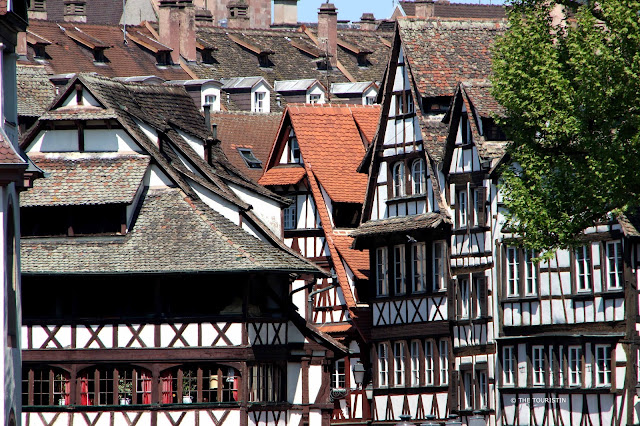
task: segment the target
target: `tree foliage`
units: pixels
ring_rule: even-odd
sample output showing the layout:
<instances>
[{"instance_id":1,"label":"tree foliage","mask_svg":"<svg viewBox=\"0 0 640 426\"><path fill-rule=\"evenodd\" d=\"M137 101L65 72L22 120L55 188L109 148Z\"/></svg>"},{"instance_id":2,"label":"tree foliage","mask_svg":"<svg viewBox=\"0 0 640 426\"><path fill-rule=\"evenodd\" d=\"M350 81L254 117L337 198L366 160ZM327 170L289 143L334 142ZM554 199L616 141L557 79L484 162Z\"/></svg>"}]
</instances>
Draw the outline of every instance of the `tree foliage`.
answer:
<instances>
[{"instance_id":1,"label":"tree foliage","mask_svg":"<svg viewBox=\"0 0 640 426\"><path fill-rule=\"evenodd\" d=\"M506 108L508 117L502 123L512 143L508 150L510 161L503 171L502 189L514 231L523 237L524 243L528 247L547 250L575 245L577 236L586 228L614 213L635 210L640 202L640 2L624 0L598 0L594 2L578 2L569 0L513 0L509 14L509 31L495 44L493 65L493 94L498 102ZM551 11L560 1L565 10L564 18L555 22L550 16Z\"/></svg>"}]
</instances>

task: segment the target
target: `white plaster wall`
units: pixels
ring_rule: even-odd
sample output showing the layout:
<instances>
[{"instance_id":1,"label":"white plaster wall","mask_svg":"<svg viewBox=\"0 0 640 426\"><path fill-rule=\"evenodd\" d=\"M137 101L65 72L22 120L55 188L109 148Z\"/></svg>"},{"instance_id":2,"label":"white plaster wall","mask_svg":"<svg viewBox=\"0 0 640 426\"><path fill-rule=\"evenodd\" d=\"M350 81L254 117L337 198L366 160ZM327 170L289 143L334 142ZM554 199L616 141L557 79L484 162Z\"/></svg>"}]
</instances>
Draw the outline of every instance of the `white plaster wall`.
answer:
<instances>
[{"instance_id":1,"label":"white plaster wall","mask_svg":"<svg viewBox=\"0 0 640 426\"><path fill-rule=\"evenodd\" d=\"M147 137L150 141L156 145L156 147L159 147L159 139L157 131L151 126L135 118L134 119L134 120L136 124L139 128Z\"/></svg>"},{"instance_id":2,"label":"white plaster wall","mask_svg":"<svg viewBox=\"0 0 640 426\"><path fill-rule=\"evenodd\" d=\"M237 206L220 197L201 185L193 181L189 181L191 186L203 202L211 208L232 222L237 225L240 223L240 217Z\"/></svg>"},{"instance_id":3,"label":"white plaster wall","mask_svg":"<svg viewBox=\"0 0 640 426\"><path fill-rule=\"evenodd\" d=\"M220 89L220 85L210 82L211 83L206 83L201 86L201 101L200 105L205 105L205 96L212 95L216 96L216 100L211 106L211 111L221 111Z\"/></svg>"},{"instance_id":4,"label":"white plaster wall","mask_svg":"<svg viewBox=\"0 0 640 426\"><path fill-rule=\"evenodd\" d=\"M144 152L142 148L122 129L88 129L84 131L84 139L85 151L96 152L136 152L140 153Z\"/></svg>"},{"instance_id":5,"label":"white plaster wall","mask_svg":"<svg viewBox=\"0 0 640 426\"><path fill-rule=\"evenodd\" d=\"M262 113L270 113L270 90L268 86L267 86L264 81L258 84L252 88L251 93L251 110L256 111L255 98L254 94L257 92L261 92L265 93L263 104L263 108Z\"/></svg>"},{"instance_id":6,"label":"white plaster wall","mask_svg":"<svg viewBox=\"0 0 640 426\"><path fill-rule=\"evenodd\" d=\"M78 130L46 130L40 132L36 137L32 143L27 149L27 153L32 152L67 152L78 151L79 147L78 142Z\"/></svg>"},{"instance_id":7,"label":"white plaster wall","mask_svg":"<svg viewBox=\"0 0 640 426\"><path fill-rule=\"evenodd\" d=\"M204 159L204 142L201 140L180 130L177 130L178 133L201 158Z\"/></svg>"},{"instance_id":8,"label":"white plaster wall","mask_svg":"<svg viewBox=\"0 0 640 426\"><path fill-rule=\"evenodd\" d=\"M152 164L148 169L143 180L145 186L152 188L159 188L174 187L173 183L169 177L156 165Z\"/></svg>"},{"instance_id":9,"label":"white plaster wall","mask_svg":"<svg viewBox=\"0 0 640 426\"><path fill-rule=\"evenodd\" d=\"M281 210L281 206L278 202L246 188L234 184L228 183L233 192L244 202L253 206L253 211L271 231L280 236L282 231Z\"/></svg>"},{"instance_id":10,"label":"white plaster wall","mask_svg":"<svg viewBox=\"0 0 640 426\"><path fill-rule=\"evenodd\" d=\"M310 100L311 95L320 95L320 100L316 103L323 104L325 103L325 93L323 88L319 83L315 83L307 92L306 97L306 102L309 103L311 102L311 98Z\"/></svg>"},{"instance_id":11,"label":"white plaster wall","mask_svg":"<svg viewBox=\"0 0 640 426\"><path fill-rule=\"evenodd\" d=\"M302 368L300 362L287 362L287 402L294 404L302 404Z\"/></svg>"}]
</instances>

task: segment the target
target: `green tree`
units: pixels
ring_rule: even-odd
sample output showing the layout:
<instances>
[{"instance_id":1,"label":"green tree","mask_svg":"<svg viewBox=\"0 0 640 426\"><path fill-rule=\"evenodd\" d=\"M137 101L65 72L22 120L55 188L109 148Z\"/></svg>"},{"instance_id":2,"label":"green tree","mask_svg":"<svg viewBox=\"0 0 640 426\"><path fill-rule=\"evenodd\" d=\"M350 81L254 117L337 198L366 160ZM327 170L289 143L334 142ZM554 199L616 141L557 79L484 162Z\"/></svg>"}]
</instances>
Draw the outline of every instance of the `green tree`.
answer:
<instances>
[{"instance_id":1,"label":"green tree","mask_svg":"<svg viewBox=\"0 0 640 426\"><path fill-rule=\"evenodd\" d=\"M502 188L515 232L522 236L526 247L549 250L575 245L578 233L610 215L637 209L640 200L640 2L623 0L571 1L513 0L509 14L509 29L495 45L493 63L493 94L498 102L506 108L508 118L502 123L512 143L508 150L510 161L504 169ZM550 17L551 10L560 3L565 9L565 18L555 22Z\"/></svg>"}]
</instances>

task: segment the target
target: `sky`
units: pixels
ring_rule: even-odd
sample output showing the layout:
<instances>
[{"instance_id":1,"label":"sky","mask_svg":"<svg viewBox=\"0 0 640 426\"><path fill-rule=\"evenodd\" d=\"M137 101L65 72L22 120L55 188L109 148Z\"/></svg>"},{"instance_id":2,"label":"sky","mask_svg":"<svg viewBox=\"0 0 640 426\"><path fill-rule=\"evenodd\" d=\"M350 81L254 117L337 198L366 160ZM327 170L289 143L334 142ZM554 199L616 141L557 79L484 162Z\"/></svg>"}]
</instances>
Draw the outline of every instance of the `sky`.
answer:
<instances>
[{"instance_id":1,"label":"sky","mask_svg":"<svg viewBox=\"0 0 640 426\"><path fill-rule=\"evenodd\" d=\"M342 20L359 21L364 12L368 12L373 13L375 17L380 19L390 17L397 3L397 0L329 0L334 4L338 10L338 19ZM300 0L298 4L298 18L299 22L317 22L317 13L320 5L327 0ZM452 2L459 3L489 4L490 1L494 4L503 4L502 0L451 0Z\"/></svg>"}]
</instances>

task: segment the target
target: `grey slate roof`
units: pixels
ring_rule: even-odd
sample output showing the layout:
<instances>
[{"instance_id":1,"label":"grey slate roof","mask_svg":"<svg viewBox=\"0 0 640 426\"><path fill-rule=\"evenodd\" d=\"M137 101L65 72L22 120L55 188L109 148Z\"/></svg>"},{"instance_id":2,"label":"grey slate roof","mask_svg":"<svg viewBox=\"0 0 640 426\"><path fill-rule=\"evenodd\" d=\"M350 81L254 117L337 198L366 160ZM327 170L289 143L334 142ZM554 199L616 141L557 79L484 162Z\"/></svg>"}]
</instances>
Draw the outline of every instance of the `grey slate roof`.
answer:
<instances>
[{"instance_id":1,"label":"grey slate roof","mask_svg":"<svg viewBox=\"0 0 640 426\"><path fill-rule=\"evenodd\" d=\"M115 157L102 154L86 154L70 159L68 155L63 158L50 154L46 157L36 156L31 156L31 160L41 169L45 172L45 177L34 181L33 188L21 195L21 207L77 205L92 205L121 203L130 204L140 186L150 160L149 156L133 155L119 155Z\"/></svg>"},{"instance_id":2,"label":"grey slate roof","mask_svg":"<svg viewBox=\"0 0 640 426\"><path fill-rule=\"evenodd\" d=\"M409 216L395 217L387 219L369 221L362 224L350 234L354 238L366 236L381 235L424 229L434 229L444 224L451 224L450 219L445 214L432 212L423 214Z\"/></svg>"},{"instance_id":3,"label":"grey slate roof","mask_svg":"<svg viewBox=\"0 0 640 426\"><path fill-rule=\"evenodd\" d=\"M55 88L49 80L49 77L44 67L40 66L28 66L18 66L16 70L17 76L18 115L30 117L39 117L45 112L55 97Z\"/></svg>"},{"instance_id":4,"label":"grey slate roof","mask_svg":"<svg viewBox=\"0 0 640 426\"><path fill-rule=\"evenodd\" d=\"M21 244L22 271L26 274L93 274L223 272L229 273L246 271L265 272L319 272L314 266L252 236L198 200L193 199L177 188L150 190L146 195L134 226L126 236L105 237L47 238L23 238Z\"/></svg>"},{"instance_id":5,"label":"grey slate roof","mask_svg":"<svg viewBox=\"0 0 640 426\"><path fill-rule=\"evenodd\" d=\"M274 86L274 90L277 92L286 92L305 91L309 89L312 85L319 80L313 79L302 79L300 80L287 80L275 81Z\"/></svg>"},{"instance_id":6,"label":"grey slate roof","mask_svg":"<svg viewBox=\"0 0 640 426\"><path fill-rule=\"evenodd\" d=\"M373 81L368 81L364 82L332 83L331 86L331 93L336 95L341 94L362 94L366 90L372 85L375 84Z\"/></svg>"}]
</instances>

